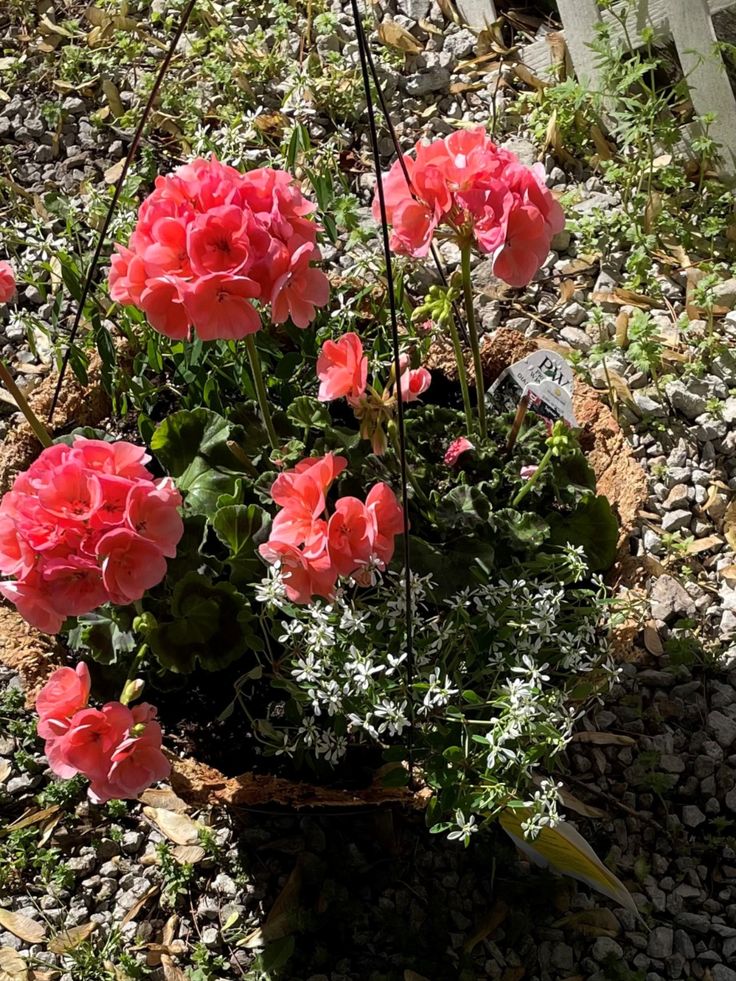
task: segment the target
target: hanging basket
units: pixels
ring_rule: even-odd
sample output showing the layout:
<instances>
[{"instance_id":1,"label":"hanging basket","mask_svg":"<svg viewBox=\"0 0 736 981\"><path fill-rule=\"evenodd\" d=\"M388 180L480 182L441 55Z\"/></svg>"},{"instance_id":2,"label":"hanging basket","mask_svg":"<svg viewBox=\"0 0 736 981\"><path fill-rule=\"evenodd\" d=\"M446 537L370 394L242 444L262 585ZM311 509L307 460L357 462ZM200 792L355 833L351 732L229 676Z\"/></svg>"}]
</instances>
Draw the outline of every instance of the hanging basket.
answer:
<instances>
[{"instance_id":1,"label":"hanging basket","mask_svg":"<svg viewBox=\"0 0 736 981\"><path fill-rule=\"evenodd\" d=\"M432 793L427 787L417 791L382 786L383 769L376 771L370 786L356 789L308 784L266 774L246 773L232 778L197 760L168 754L172 765L171 786L182 798L195 805L250 807L276 805L291 808L351 808L398 804L417 809L424 808ZM574 395L574 409L582 430L580 442L596 475L598 492L607 496L619 518L621 529L619 543L621 556L638 511L647 496L646 479L614 417L594 390L576 379ZM0 605L0 662L20 673L30 703L53 669L66 661L62 645L57 640L30 627L10 605ZM91 364L89 385L83 388L72 378L65 383L50 429L55 435L83 425L99 426L110 413L110 403L102 388L98 364ZM500 329L483 345L482 354L486 382L491 382L509 365L541 346L510 329ZM22 422L9 432L0 451L0 495L9 489L16 474L30 465L41 448L27 424ZM429 366L444 371L450 380L457 376L452 351L438 344L431 352ZM43 419L51 403L54 380L48 377L30 398L31 406Z\"/></svg>"}]
</instances>

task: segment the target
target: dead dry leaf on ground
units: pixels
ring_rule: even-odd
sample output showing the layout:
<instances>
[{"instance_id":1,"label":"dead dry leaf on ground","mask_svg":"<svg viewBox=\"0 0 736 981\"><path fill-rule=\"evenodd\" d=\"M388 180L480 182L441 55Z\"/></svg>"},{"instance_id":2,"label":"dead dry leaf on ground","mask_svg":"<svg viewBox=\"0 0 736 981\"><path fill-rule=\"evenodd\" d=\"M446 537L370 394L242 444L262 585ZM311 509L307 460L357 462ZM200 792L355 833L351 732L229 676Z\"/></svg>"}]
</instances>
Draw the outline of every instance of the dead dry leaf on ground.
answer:
<instances>
[{"instance_id":1,"label":"dead dry leaf on ground","mask_svg":"<svg viewBox=\"0 0 736 981\"><path fill-rule=\"evenodd\" d=\"M607 937L614 938L621 933L621 926L615 915L609 909L593 909L570 914L561 918L553 924L557 928L569 927L584 936L593 937Z\"/></svg>"},{"instance_id":2,"label":"dead dry leaf on ground","mask_svg":"<svg viewBox=\"0 0 736 981\"><path fill-rule=\"evenodd\" d=\"M383 20L379 26L377 32L379 39L386 45L404 53L414 55L421 53L424 50L422 44L405 28L396 22L391 20Z\"/></svg>"},{"instance_id":3,"label":"dead dry leaf on ground","mask_svg":"<svg viewBox=\"0 0 736 981\"><path fill-rule=\"evenodd\" d=\"M44 925L24 915L0 907L0 925L17 937L29 943L36 944L44 943L46 936L46 929Z\"/></svg>"},{"instance_id":4,"label":"dead dry leaf on ground","mask_svg":"<svg viewBox=\"0 0 736 981\"><path fill-rule=\"evenodd\" d=\"M12 766L8 760L2 759L4 760L0 760L0 783L4 782L12 771Z\"/></svg>"},{"instance_id":5,"label":"dead dry leaf on ground","mask_svg":"<svg viewBox=\"0 0 736 981\"><path fill-rule=\"evenodd\" d=\"M664 651L661 639L657 630L653 625L649 624L644 627L643 634L643 642L646 649L652 654L656 656L661 656Z\"/></svg>"},{"instance_id":6,"label":"dead dry leaf on ground","mask_svg":"<svg viewBox=\"0 0 736 981\"><path fill-rule=\"evenodd\" d=\"M662 307L662 301L634 291L620 287L616 287L609 291L594 291L591 295L590 299L596 303L609 304L622 306L629 305L644 309L657 309Z\"/></svg>"},{"instance_id":7,"label":"dead dry leaf on ground","mask_svg":"<svg viewBox=\"0 0 736 981\"><path fill-rule=\"evenodd\" d=\"M146 806L143 810L144 815L171 841L178 845L194 845L198 843L200 831L204 826L193 820L186 814L174 812L164 808Z\"/></svg>"},{"instance_id":8,"label":"dead dry leaf on ground","mask_svg":"<svg viewBox=\"0 0 736 981\"><path fill-rule=\"evenodd\" d=\"M25 961L14 949L4 947L0 949L0 981L28 981L28 967Z\"/></svg>"},{"instance_id":9,"label":"dead dry leaf on ground","mask_svg":"<svg viewBox=\"0 0 736 981\"><path fill-rule=\"evenodd\" d=\"M159 892L160 888L160 884L153 884L125 915L120 922L122 927L136 918L142 909L151 898Z\"/></svg>"},{"instance_id":10,"label":"dead dry leaf on ground","mask_svg":"<svg viewBox=\"0 0 736 981\"><path fill-rule=\"evenodd\" d=\"M178 813L184 813L188 811L188 805L169 787L153 789L145 790L139 797L140 802L146 805L153 807L161 808Z\"/></svg>"},{"instance_id":11,"label":"dead dry leaf on ground","mask_svg":"<svg viewBox=\"0 0 736 981\"><path fill-rule=\"evenodd\" d=\"M635 740L631 737L626 735L599 731L590 731L584 730L574 734L572 738L573 742L591 743L597 745L607 745L630 746L635 744Z\"/></svg>"},{"instance_id":12,"label":"dead dry leaf on ground","mask_svg":"<svg viewBox=\"0 0 736 981\"><path fill-rule=\"evenodd\" d=\"M507 917L508 913L508 907L503 901L497 900L485 916L480 921L474 932L463 945L463 949L465 953L471 953L477 944L488 938L497 930Z\"/></svg>"},{"instance_id":13,"label":"dead dry leaf on ground","mask_svg":"<svg viewBox=\"0 0 736 981\"><path fill-rule=\"evenodd\" d=\"M594 819L605 818L609 816L606 811L582 801L565 788L560 788L559 791L560 800L564 807L582 816Z\"/></svg>"},{"instance_id":14,"label":"dead dry leaf on ground","mask_svg":"<svg viewBox=\"0 0 736 981\"><path fill-rule=\"evenodd\" d=\"M731 549L736 550L736 497L728 505L725 512L723 520L723 533Z\"/></svg>"},{"instance_id":15,"label":"dead dry leaf on ground","mask_svg":"<svg viewBox=\"0 0 736 981\"><path fill-rule=\"evenodd\" d=\"M56 804L43 809L26 814L16 821L0 829L0 835L8 834L33 824L41 822L54 815L60 810L60 805Z\"/></svg>"},{"instance_id":16,"label":"dead dry leaf on ground","mask_svg":"<svg viewBox=\"0 0 736 981\"><path fill-rule=\"evenodd\" d=\"M72 950L90 937L98 925L92 921L75 927L72 927L57 934L48 944L48 950L56 954L62 954Z\"/></svg>"}]
</instances>

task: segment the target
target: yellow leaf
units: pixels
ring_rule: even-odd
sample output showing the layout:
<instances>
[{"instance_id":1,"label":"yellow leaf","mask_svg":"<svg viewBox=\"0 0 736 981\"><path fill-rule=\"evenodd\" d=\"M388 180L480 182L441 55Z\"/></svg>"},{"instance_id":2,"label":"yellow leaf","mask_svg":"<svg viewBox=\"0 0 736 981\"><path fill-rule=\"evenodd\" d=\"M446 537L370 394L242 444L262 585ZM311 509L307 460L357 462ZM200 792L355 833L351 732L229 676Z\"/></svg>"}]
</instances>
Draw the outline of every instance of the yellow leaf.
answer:
<instances>
[{"instance_id":1,"label":"yellow leaf","mask_svg":"<svg viewBox=\"0 0 736 981\"><path fill-rule=\"evenodd\" d=\"M561 822L553 828L544 827L533 841L527 841L521 828L522 822L533 814L530 808L506 808L500 815L500 824L517 846L537 864L581 881L633 913L638 917L639 913L629 892L623 884L601 861L582 836L568 822Z\"/></svg>"},{"instance_id":2,"label":"yellow leaf","mask_svg":"<svg viewBox=\"0 0 736 981\"><path fill-rule=\"evenodd\" d=\"M38 944L45 942L46 930L43 925L24 915L0 908L0 925L17 937L29 943Z\"/></svg>"},{"instance_id":3,"label":"yellow leaf","mask_svg":"<svg viewBox=\"0 0 736 981\"><path fill-rule=\"evenodd\" d=\"M62 954L72 950L90 937L98 925L92 921L60 932L48 943L48 950L53 953L58 954Z\"/></svg>"},{"instance_id":4,"label":"yellow leaf","mask_svg":"<svg viewBox=\"0 0 736 981\"><path fill-rule=\"evenodd\" d=\"M388 19L381 22L378 28L377 33L380 40L386 45L407 54L415 55L423 52L423 47L412 34L397 22Z\"/></svg>"},{"instance_id":5,"label":"yellow leaf","mask_svg":"<svg viewBox=\"0 0 736 981\"><path fill-rule=\"evenodd\" d=\"M43 809L25 815L14 822L0 829L0 835L7 834L19 830L23 828L43 821L57 813L60 809L60 805L56 804Z\"/></svg>"},{"instance_id":6,"label":"yellow leaf","mask_svg":"<svg viewBox=\"0 0 736 981\"><path fill-rule=\"evenodd\" d=\"M156 807L147 807L143 809L144 815L151 820L166 837L177 845L193 845L199 842L199 833L203 826L184 814Z\"/></svg>"}]
</instances>

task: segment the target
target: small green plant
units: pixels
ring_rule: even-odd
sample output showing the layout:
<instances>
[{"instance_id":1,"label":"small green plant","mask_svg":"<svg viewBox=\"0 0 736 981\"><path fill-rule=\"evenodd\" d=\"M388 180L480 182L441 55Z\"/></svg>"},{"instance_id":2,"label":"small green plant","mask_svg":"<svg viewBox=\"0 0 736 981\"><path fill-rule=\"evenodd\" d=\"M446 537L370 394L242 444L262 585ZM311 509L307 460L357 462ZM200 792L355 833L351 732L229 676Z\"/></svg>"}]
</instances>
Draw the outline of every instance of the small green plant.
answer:
<instances>
[{"instance_id":1,"label":"small green plant","mask_svg":"<svg viewBox=\"0 0 736 981\"><path fill-rule=\"evenodd\" d=\"M221 972L229 970L229 964L226 958L209 950L203 943L196 943L192 952L192 966L188 967L187 974L189 981L213 981L221 976Z\"/></svg>"},{"instance_id":2,"label":"small green plant","mask_svg":"<svg viewBox=\"0 0 736 981\"><path fill-rule=\"evenodd\" d=\"M195 873L194 867L191 863L178 861L174 856L168 843L164 842L156 846L156 853L163 880L163 896L169 906L175 906L179 898L187 894L194 879Z\"/></svg>"},{"instance_id":3,"label":"small green plant","mask_svg":"<svg viewBox=\"0 0 736 981\"><path fill-rule=\"evenodd\" d=\"M71 948L63 956L64 970L72 981L143 981L151 975L149 969L127 950L119 930L115 929L103 937L95 935Z\"/></svg>"}]
</instances>

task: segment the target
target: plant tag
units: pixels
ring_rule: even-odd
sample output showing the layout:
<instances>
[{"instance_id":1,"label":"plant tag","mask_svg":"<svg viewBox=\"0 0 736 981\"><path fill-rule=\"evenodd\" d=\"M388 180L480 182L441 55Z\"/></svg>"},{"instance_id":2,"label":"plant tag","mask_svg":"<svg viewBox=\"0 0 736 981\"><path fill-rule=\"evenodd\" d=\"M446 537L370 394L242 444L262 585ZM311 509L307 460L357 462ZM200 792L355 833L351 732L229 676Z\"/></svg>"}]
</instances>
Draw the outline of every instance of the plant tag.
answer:
<instances>
[{"instance_id":1,"label":"plant tag","mask_svg":"<svg viewBox=\"0 0 736 981\"><path fill-rule=\"evenodd\" d=\"M523 392L529 385L536 385L548 380L567 391L568 395L572 396L573 386L573 371L569 363L560 355L556 352L543 350L533 352L525 358L513 364L503 371L490 388L490 394L495 393L504 383L507 379L513 382L517 388Z\"/></svg>"},{"instance_id":2,"label":"plant tag","mask_svg":"<svg viewBox=\"0 0 736 981\"><path fill-rule=\"evenodd\" d=\"M549 378L540 383L527 385L524 394L528 400L530 410L547 419L554 421L561 419L570 427L577 428L578 424L574 411L571 396L567 389L553 382Z\"/></svg>"}]
</instances>

